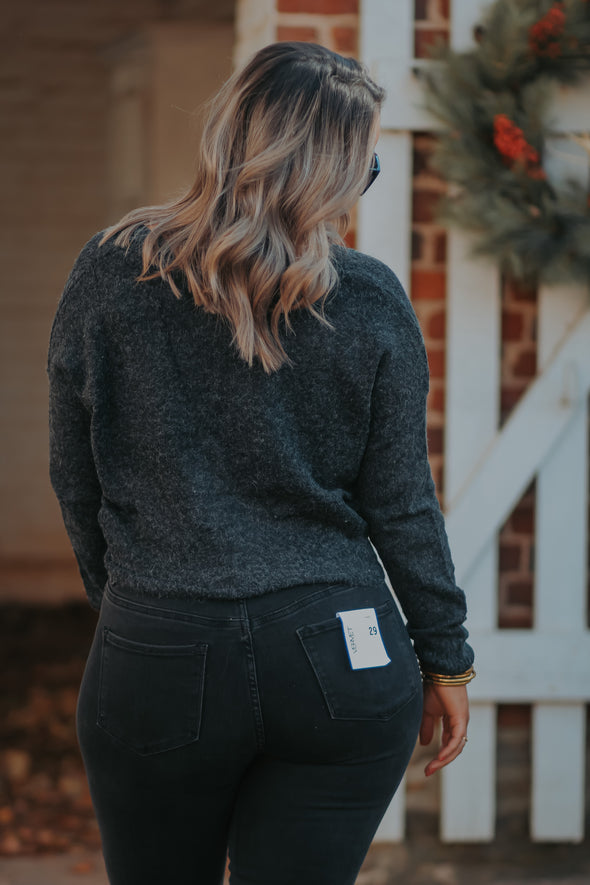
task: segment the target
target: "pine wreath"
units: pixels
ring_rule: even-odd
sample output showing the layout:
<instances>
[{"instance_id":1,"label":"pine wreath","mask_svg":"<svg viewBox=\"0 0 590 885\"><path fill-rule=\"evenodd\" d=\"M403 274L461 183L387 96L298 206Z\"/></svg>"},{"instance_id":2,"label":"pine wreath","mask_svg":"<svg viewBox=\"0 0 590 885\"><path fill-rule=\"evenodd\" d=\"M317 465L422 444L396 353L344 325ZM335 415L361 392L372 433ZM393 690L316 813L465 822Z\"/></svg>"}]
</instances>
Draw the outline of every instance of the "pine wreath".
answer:
<instances>
[{"instance_id":1,"label":"pine wreath","mask_svg":"<svg viewBox=\"0 0 590 885\"><path fill-rule=\"evenodd\" d=\"M475 234L474 254L492 256L508 276L529 282L538 281L590 280L590 207L588 194L572 180L557 186L549 181L543 164L546 138L551 132L551 120L546 118L556 85L579 83L590 69L590 0L496 0L474 32L475 49L460 54L447 48L436 51L437 63L424 74L426 107L446 124L437 141L432 163L451 186L439 206L439 214L444 223L461 227ZM579 133L571 136L590 154L590 134Z\"/></svg>"}]
</instances>

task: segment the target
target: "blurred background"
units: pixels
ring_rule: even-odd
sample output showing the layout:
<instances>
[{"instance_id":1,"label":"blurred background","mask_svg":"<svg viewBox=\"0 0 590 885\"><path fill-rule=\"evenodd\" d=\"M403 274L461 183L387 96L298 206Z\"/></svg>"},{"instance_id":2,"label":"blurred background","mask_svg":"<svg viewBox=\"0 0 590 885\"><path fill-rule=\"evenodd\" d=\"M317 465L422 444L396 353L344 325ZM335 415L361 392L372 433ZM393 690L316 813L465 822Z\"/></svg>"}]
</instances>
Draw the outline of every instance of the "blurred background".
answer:
<instances>
[{"instance_id":1,"label":"blurred background","mask_svg":"<svg viewBox=\"0 0 590 885\"><path fill-rule=\"evenodd\" d=\"M133 207L162 201L190 182L200 127L199 108L231 72L235 30L233 2L160 2L156 0L89 2L26 2L4 9L1 99L3 106L2 163L3 183L2 240L4 275L2 287L3 471L1 560L2 597L44 601L78 597L80 588L48 476L46 382L44 375L49 332L57 300L76 256L88 238Z\"/></svg>"},{"instance_id":2,"label":"blurred background","mask_svg":"<svg viewBox=\"0 0 590 885\"><path fill-rule=\"evenodd\" d=\"M555 624L554 655L546 644L552 628L539 587L539 531L552 531L540 522L539 481L551 443L522 474L502 500L473 561L461 551L466 526L481 514L461 516L462 490L490 444L507 428L526 423L527 394L544 369L537 330L547 294L475 267L465 259L461 238L448 233L436 219L435 206L446 185L430 166L437 128L419 107L417 71L435 40L467 45L484 4L474 0L146 0L21 0L2 9L0 69L2 208L1 344L0 677L0 882L47 882L81 876L103 883L98 835L76 742L74 722L77 691L95 625L48 478L46 357L51 323L69 270L86 240L130 209L167 200L191 183L204 103L238 64L263 44L277 40L310 40L363 59L388 90L380 149L383 174L356 214L347 244L380 257L394 268L410 295L424 333L431 369L428 428L431 463L441 502L449 512L450 541L473 614L469 625L481 663L473 688L474 713L469 747L452 777L423 779L426 752L417 748L403 791L385 820L361 878L366 885L400 882L504 882L528 879L590 881L588 704L590 679L588 632L588 441L576 476L578 512L575 557L584 565L577 569L570 618ZM578 127L582 131L590 113L587 90ZM573 518L566 503L555 511L560 524ZM553 592L562 600L569 594L563 584ZM557 572L567 577L571 555ZM39 874L41 858L54 865ZM587 390L582 423L587 429ZM469 300L474 291L487 301Z\"/></svg>"}]
</instances>

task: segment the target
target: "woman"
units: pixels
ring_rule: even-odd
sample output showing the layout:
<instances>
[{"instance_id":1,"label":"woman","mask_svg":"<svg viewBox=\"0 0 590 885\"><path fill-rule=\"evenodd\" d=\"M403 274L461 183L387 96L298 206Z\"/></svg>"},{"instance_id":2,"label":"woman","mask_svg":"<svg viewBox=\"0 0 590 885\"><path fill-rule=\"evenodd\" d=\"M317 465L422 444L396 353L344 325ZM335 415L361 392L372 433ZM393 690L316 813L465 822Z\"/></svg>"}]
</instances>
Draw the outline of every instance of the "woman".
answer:
<instances>
[{"instance_id":1,"label":"woman","mask_svg":"<svg viewBox=\"0 0 590 885\"><path fill-rule=\"evenodd\" d=\"M417 738L430 742L436 720L443 720L442 748L425 768L428 776L456 758L466 742L468 707L465 685L473 675L473 654L466 642L464 595L454 582L453 566L427 459L425 420L428 368L419 325L398 279L381 262L340 245L351 208L379 172L375 151L383 92L358 63L311 44L283 43L266 47L230 79L210 105L196 181L185 196L169 204L138 209L85 244L72 270L56 313L49 347L51 476L90 602L100 614L78 697L77 730L111 885L220 885L228 848L233 885L353 883L380 821L405 771ZM405 628L374 550L378 553L409 623Z\"/></svg>"}]
</instances>

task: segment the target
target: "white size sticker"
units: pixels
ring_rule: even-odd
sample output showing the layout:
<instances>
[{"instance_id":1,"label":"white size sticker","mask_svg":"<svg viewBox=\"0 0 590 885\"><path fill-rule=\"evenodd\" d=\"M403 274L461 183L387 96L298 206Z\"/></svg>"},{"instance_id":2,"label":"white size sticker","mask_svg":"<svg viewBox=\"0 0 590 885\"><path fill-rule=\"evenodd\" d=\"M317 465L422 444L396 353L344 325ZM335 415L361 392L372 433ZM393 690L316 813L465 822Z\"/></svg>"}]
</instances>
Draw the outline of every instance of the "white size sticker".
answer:
<instances>
[{"instance_id":1,"label":"white size sticker","mask_svg":"<svg viewBox=\"0 0 590 885\"><path fill-rule=\"evenodd\" d=\"M341 620L346 645L352 669L360 669L384 666L390 662L380 634L375 608L364 608L366 609L351 610L337 613L337 617Z\"/></svg>"}]
</instances>

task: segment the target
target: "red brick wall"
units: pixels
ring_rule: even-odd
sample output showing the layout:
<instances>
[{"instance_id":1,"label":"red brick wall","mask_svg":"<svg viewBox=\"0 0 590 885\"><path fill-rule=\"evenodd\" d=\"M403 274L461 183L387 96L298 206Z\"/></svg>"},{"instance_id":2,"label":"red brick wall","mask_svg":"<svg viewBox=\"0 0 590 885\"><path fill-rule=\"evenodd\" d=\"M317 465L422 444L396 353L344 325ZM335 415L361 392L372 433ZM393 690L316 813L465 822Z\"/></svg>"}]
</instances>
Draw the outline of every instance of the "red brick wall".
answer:
<instances>
[{"instance_id":1,"label":"red brick wall","mask_svg":"<svg viewBox=\"0 0 590 885\"><path fill-rule=\"evenodd\" d=\"M321 43L331 49L345 55L356 55L358 51L358 12L359 0L277 0L278 13L276 34L279 41L295 40Z\"/></svg>"},{"instance_id":2,"label":"red brick wall","mask_svg":"<svg viewBox=\"0 0 590 885\"><path fill-rule=\"evenodd\" d=\"M450 0L415 0L414 7L414 57L419 58L428 57L430 48L438 42L447 43L449 38L450 16Z\"/></svg>"},{"instance_id":3,"label":"red brick wall","mask_svg":"<svg viewBox=\"0 0 590 885\"><path fill-rule=\"evenodd\" d=\"M414 138L413 165L412 234L411 298L425 338L430 370L430 391L428 401L428 437L430 460L434 479L441 502L443 497L445 379L446 273L446 235L444 230L435 220L435 207L445 185L429 167L429 158L435 143L433 136L426 134L415 134Z\"/></svg>"},{"instance_id":4,"label":"red brick wall","mask_svg":"<svg viewBox=\"0 0 590 885\"><path fill-rule=\"evenodd\" d=\"M425 339L431 376L427 425L430 461L439 499L444 504L443 472L444 468L444 428L446 355L445 348L446 322L446 234L435 218L436 205L445 188L444 182L430 168L429 158L435 145L435 137L427 133L414 134L413 165L412 235L412 268L410 293ZM414 0L414 54L416 58L428 58L432 46L437 43L448 43L450 23L449 0Z\"/></svg>"}]
</instances>

